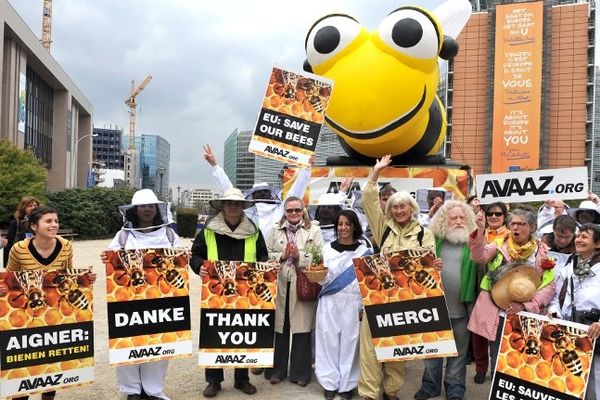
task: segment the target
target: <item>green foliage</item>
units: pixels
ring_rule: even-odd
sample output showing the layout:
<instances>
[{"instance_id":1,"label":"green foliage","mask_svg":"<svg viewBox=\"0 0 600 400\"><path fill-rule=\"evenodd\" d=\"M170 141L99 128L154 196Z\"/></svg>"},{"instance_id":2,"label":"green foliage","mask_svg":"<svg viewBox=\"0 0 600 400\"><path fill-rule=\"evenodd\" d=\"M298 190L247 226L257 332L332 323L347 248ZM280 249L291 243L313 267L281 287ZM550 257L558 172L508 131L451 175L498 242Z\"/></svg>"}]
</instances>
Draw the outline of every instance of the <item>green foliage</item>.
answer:
<instances>
[{"instance_id":1,"label":"green foliage","mask_svg":"<svg viewBox=\"0 0 600 400\"><path fill-rule=\"evenodd\" d=\"M83 189L68 189L64 191L48 194L48 205L57 209L60 221L60 227L73 229L74 233L78 234L78 238L86 239L97 238L105 238L114 235L122 226L122 217L118 210L118 206L129 204L135 190L127 188L105 188L96 187Z\"/></svg>"},{"instance_id":2,"label":"green foliage","mask_svg":"<svg viewBox=\"0 0 600 400\"><path fill-rule=\"evenodd\" d=\"M179 207L177 210L177 232L179 236L184 237L191 238L195 237L196 232L196 228L198 217L198 212L196 208L188 208Z\"/></svg>"},{"instance_id":3,"label":"green foliage","mask_svg":"<svg viewBox=\"0 0 600 400\"><path fill-rule=\"evenodd\" d=\"M314 244L309 244L305 247L305 251L307 255L308 254L310 258L312 263L316 265L318 264L322 264L323 260L322 251L322 247L318 245Z\"/></svg>"},{"instance_id":4,"label":"green foliage","mask_svg":"<svg viewBox=\"0 0 600 400\"><path fill-rule=\"evenodd\" d=\"M47 177L47 170L39 160L34 157L33 153L29 150L20 150L11 143L5 140L0 140L0 183L0 220L6 221L10 221L13 217L14 212L22 196L34 196L44 203L46 199L45 194L45 188Z\"/></svg>"}]
</instances>

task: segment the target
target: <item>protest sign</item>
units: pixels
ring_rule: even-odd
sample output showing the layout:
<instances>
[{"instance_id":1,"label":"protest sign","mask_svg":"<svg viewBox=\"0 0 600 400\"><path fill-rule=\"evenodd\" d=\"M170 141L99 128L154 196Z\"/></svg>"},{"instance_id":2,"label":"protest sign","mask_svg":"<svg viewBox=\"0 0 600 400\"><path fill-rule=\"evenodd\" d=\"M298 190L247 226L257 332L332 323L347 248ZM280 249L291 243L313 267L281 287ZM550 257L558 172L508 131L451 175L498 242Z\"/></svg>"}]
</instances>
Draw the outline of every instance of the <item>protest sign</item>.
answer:
<instances>
[{"instance_id":1,"label":"protest sign","mask_svg":"<svg viewBox=\"0 0 600 400\"><path fill-rule=\"evenodd\" d=\"M332 88L332 81L322 77L305 72L290 71L275 67L272 71L254 132L249 147L249 151L260 156L300 166L308 166L310 157L314 154L321 127L327 108Z\"/></svg>"},{"instance_id":2,"label":"protest sign","mask_svg":"<svg viewBox=\"0 0 600 400\"><path fill-rule=\"evenodd\" d=\"M504 325L499 326L503 331L493 379L489 399L510 399L514 400L537 399L571 400L584 399L591 366L594 352L594 343L587 335L588 326L558 319L550 319L544 316L525 312L506 316Z\"/></svg>"},{"instance_id":3,"label":"protest sign","mask_svg":"<svg viewBox=\"0 0 600 400\"><path fill-rule=\"evenodd\" d=\"M393 253L389 255L378 254L354 259L355 269L368 321L377 358L379 362L457 356L457 351L442 287L440 272L433 267L434 254L428 249L415 249Z\"/></svg>"},{"instance_id":4,"label":"protest sign","mask_svg":"<svg viewBox=\"0 0 600 400\"><path fill-rule=\"evenodd\" d=\"M109 348L109 362L113 365L121 365L132 364L191 355L192 349L188 275L189 250L181 248L168 249L139 249L107 251L106 275Z\"/></svg>"},{"instance_id":5,"label":"protest sign","mask_svg":"<svg viewBox=\"0 0 600 400\"><path fill-rule=\"evenodd\" d=\"M585 199L588 194L588 176L586 167L576 167L572 168L527 171L495 174L478 174L475 179L477 195L483 205L495 202L503 202L507 203L537 201L544 201L548 199Z\"/></svg>"},{"instance_id":6,"label":"protest sign","mask_svg":"<svg viewBox=\"0 0 600 400\"><path fill-rule=\"evenodd\" d=\"M418 189L441 187L450 192L457 199L465 199L468 194L470 177L468 171L456 168L428 167L389 167L382 171L378 180L378 186L382 187L389 184L399 191L406 191L415 196ZM304 197L305 204L317 204L319 196L325 193L338 193L341 182L347 177L354 178L350 191L360 191L367 183L372 167L312 167L310 182ZM299 168L285 168L283 175L283 197L287 193L295 181Z\"/></svg>"},{"instance_id":7,"label":"protest sign","mask_svg":"<svg viewBox=\"0 0 600 400\"><path fill-rule=\"evenodd\" d=\"M94 381L94 336L92 307L93 301L91 281L88 274L90 269L63 268L47 270L27 270L4 273L3 281L8 287L7 295L0 297L0 392L1 397L22 396L90 383Z\"/></svg>"},{"instance_id":8,"label":"protest sign","mask_svg":"<svg viewBox=\"0 0 600 400\"><path fill-rule=\"evenodd\" d=\"M273 367L274 346L275 305L277 273L273 264L260 262L250 263L235 261L204 261L203 268L208 272L202 279L199 350L199 365L207 368L240 367Z\"/></svg>"}]
</instances>

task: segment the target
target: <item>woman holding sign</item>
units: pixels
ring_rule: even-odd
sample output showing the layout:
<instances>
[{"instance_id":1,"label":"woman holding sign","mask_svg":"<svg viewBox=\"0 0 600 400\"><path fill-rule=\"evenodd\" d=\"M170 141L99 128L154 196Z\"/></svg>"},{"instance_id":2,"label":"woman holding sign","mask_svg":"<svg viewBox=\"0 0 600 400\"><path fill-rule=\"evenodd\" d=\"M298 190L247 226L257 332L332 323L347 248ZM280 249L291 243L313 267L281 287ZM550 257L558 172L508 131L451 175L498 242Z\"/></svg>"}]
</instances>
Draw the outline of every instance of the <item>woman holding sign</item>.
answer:
<instances>
[{"instance_id":1,"label":"woman holding sign","mask_svg":"<svg viewBox=\"0 0 600 400\"><path fill-rule=\"evenodd\" d=\"M180 243L180 237L168 226L169 218L168 204L159 200L151 189L143 189L135 192L130 205L121 206L119 209L123 216L124 222L123 228L118 232L109 246L110 249L131 249L164 248L177 247ZM117 385L120 392L126 395L128 400L151 399L149 400L170 399L163 393L164 385L168 364L168 360L155 361L117 367Z\"/></svg>"},{"instance_id":2,"label":"woman holding sign","mask_svg":"<svg viewBox=\"0 0 600 400\"><path fill-rule=\"evenodd\" d=\"M481 282L481 291L474 306L468 325L469 330L488 339L490 343L490 354L492 361L492 368L495 368L504 319L501 315L508 314L513 314L523 311L534 313L543 313L553 297L555 289L554 273L552 269L544 269L544 262L547 258L548 247L534 237L537 221L537 216L534 212L523 209L516 209L508 215L508 225L511 233L503 240L494 240L488 244L485 237L485 222L481 213L477 217L477 229L469 236L469 245L471 252L471 259L476 262L487 264L488 272ZM511 302L506 309L499 307L492 298L492 278L502 265L516 262L528 264L535 268L542 277L541 283L532 299L524 302Z\"/></svg>"},{"instance_id":3,"label":"woman holding sign","mask_svg":"<svg viewBox=\"0 0 600 400\"><path fill-rule=\"evenodd\" d=\"M45 206L34 208L29 215L29 229L34 233L33 237L18 242L11 248L7 267L8 271L23 271L46 270L62 268L72 268L73 256L71 242L57 235L59 224L58 216L55 209ZM55 391L42 393L42 400L51 400L55 398ZM96 277L95 273L89 273L88 276L90 284L94 282ZM30 396L12 398L16 400L26 400ZM5 286L0 286L0 295L4 295Z\"/></svg>"},{"instance_id":4,"label":"woman holding sign","mask_svg":"<svg viewBox=\"0 0 600 400\"><path fill-rule=\"evenodd\" d=\"M413 248L428 248L435 252L435 240L431 231L420 224L418 218L420 211L417 203L408 192L403 191L394 193L389 199L386 205L385 212L381 210L379 201L377 181L381 172L391 164L391 156L387 155L378 160L363 191L362 202L368 222L373 234L373 239L382 251L386 253ZM378 363L375 350L372 344L372 338L367 319L363 317L360 330L360 376L358 388L360 395L367 399L377 399L382 383L384 391L383 400L397 400L396 394L405 383L405 361Z\"/></svg>"}]
</instances>

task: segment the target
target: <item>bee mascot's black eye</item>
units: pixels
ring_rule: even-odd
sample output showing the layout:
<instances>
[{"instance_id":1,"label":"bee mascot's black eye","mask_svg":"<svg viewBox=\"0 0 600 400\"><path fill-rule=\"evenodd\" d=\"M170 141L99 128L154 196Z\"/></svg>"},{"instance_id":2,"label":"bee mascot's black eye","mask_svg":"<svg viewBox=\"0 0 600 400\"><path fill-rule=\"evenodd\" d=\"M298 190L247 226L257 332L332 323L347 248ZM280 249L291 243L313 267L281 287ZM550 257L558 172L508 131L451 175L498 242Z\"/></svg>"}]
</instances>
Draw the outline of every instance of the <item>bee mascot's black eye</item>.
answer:
<instances>
[{"instance_id":1,"label":"bee mascot's black eye","mask_svg":"<svg viewBox=\"0 0 600 400\"><path fill-rule=\"evenodd\" d=\"M336 49L340 42L340 32L336 27L332 26L327 26L318 30L315 36L314 42L314 46L316 51L322 54L328 54Z\"/></svg>"},{"instance_id":2,"label":"bee mascot's black eye","mask_svg":"<svg viewBox=\"0 0 600 400\"><path fill-rule=\"evenodd\" d=\"M399 46L405 48L413 47L420 42L423 36L423 29L420 23L414 19L410 18L405 18L395 23L392 30L392 40Z\"/></svg>"}]
</instances>

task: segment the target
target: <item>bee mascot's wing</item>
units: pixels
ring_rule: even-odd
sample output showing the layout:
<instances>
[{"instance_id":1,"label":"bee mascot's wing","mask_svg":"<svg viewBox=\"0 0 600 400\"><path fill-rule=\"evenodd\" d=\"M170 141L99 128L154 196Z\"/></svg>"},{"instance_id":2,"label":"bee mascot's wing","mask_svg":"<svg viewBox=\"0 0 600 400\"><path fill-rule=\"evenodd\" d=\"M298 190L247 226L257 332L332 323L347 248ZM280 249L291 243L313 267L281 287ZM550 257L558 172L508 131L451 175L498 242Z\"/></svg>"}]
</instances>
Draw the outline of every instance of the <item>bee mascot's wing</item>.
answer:
<instances>
[{"instance_id":1,"label":"bee mascot's wing","mask_svg":"<svg viewBox=\"0 0 600 400\"><path fill-rule=\"evenodd\" d=\"M448 0L436 8L432 13L437 17L443 28L444 34L456 39L468 21L472 11L471 3L467 0Z\"/></svg>"}]
</instances>

